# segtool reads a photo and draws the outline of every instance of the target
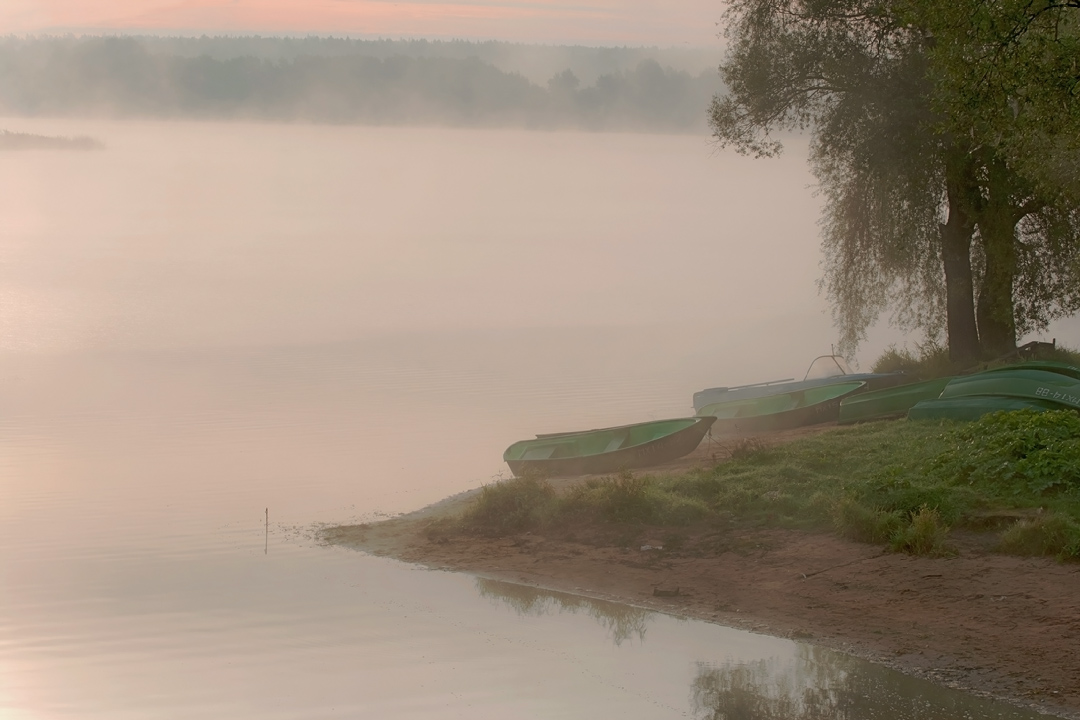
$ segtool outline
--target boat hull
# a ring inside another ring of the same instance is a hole
[[[1003,370],[992,371],[955,379],[948,384],[941,393],[941,399],[977,396],[992,396],[1053,403],[1063,408],[1080,409],[1080,382],[1066,375],[1040,370],[1022,369],[1009,371]]]
[[[842,424],[847,424],[899,417],[906,415],[911,408],[920,402],[937,398],[953,378],[947,377],[847,396],[841,400],[838,421]]]
[[[695,412],[700,414],[704,408],[718,403],[753,399],[817,388],[847,382],[860,381],[866,383],[865,388],[872,391],[892,387],[908,380],[903,374],[897,373],[879,374],[868,373],[862,374],[843,375],[809,380],[767,383],[739,388],[716,387],[694,392],[693,401]]]
[[[558,457],[527,457],[530,451],[541,452],[554,447],[552,455],[567,451],[566,447],[573,447],[579,440],[592,435],[617,438],[624,431],[629,438],[638,429],[646,428],[656,423],[642,423],[605,429],[538,436],[537,440],[514,443],[504,454],[504,459],[515,476],[532,473],[547,477],[562,477],[592,474],[606,474],[661,465],[684,456],[696,449],[715,421],[713,417],[687,418],[695,421],[676,431],[654,439],[611,450],[589,454]]]
[[[814,388],[756,398],[719,403],[704,407],[698,414],[716,416],[717,420],[712,430],[715,434],[734,435],[783,430],[834,421],[838,418],[841,401],[844,397],[863,389],[865,382],[844,382]]]
[[[975,420],[989,412],[1029,409],[1042,411],[1068,409],[1080,412],[1080,369],[1056,363],[1030,362],[989,370],[973,375],[955,378],[946,385],[937,399],[920,402],[911,408],[907,416],[914,420]]]
[[[1054,403],[1037,400],[996,396],[968,396],[965,397],[941,398],[919,402],[907,413],[910,420],[939,420],[974,421],[989,413],[1001,411],[1031,410],[1042,411],[1064,409]]]
[[[1080,381],[1080,368],[1064,363],[1052,361],[1046,361],[1032,360],[993,368],[983,371],[984,373],[1007,372],[1012,372],[1020,370],[1032,370],[1050,372],[1066,376]]]

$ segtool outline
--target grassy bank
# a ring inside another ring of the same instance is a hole
[[[697,530],[721,527],[777,527],[836,532],[853,540],[881,544],[898,551],[935,555],[951,553],[950,532],[959,529],[993,532],[995,548],[1003,552],[1080,559],[1080,417],[1069,411],[1040,413],[1024,411],[989,415],[974,423],[891,421],[836,429],[781,446],[766,447],[748,440],[734,446],[731,459],[713,466],[673,475],[629,474],[588,480],[559,494],[541,477],[516,478],[486,486],[475,503],[458,518],[439,522],[429,530],[434,537],[468,533],[506,535],[534,531],[573,537],[587,530],[604,535],[607,541],[629,544],[661,528],[669,548],[678,547]]]

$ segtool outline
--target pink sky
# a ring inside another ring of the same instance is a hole
[[[720,0],[469,0],[4,0],[0,4],[0,32],[20,34],[67,32],[137,32],[192,34],[283,33],[396,37],[450,37],[472,39],[498,39],[521,42],[617,45],[712,45],[717,42],[715,24],[724,11]]]

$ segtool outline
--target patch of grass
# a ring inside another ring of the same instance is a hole
[[[1077,554],[1073,527],[1080,527],[1080,416],[1065,412],[993,414],[973,423],[889,421],[838,428],[783,445],[767,447],[747,445],[728,462],[664,476],[626,474],[589,479],[560,496],[543,479],[521,478],[486,486],[477,501],[457,522],[457,531],[500,535],[535,530],[576,532],[585,527],[610,527],[610,536],[638,537],[647,527],[777,527],[835,532],[853,540],[885,545],[899,551],[933,555],[949,552],[946,539],[950,526],[984,531],[986,514],[1042,508],[1063,518],[1060,526],[1016,527],[1004,550],[1039,545],[1021,533],[1053,535],[1051,554]],[[432,528],[435,535],[446,536],[447,528]]]
[[[1080,559],[1080,524],[1065,515],[1054,513],[1048,513],[1042,516],[1028,520],[1023,520],[1016,523],[1002,534],[1000,547],[1002,551],[1010,554],[1028,556],[1056,556],[1060,559]]]
[[[705,519],[710,513],[708,506],[696,498],[672,492],[670,488],[652,476],[634,476],[628,472],[617,477],[591,479],[573,489],[560,505],[560,515],[580,519],[591,519],[611,523],[629,523],[679,526],[686,525]]]
[[[768,450],[768,446],[759,438],[755,437],[740,437],[729,442],[726,448],[729,458],[737,460],[748,460],[753,458],[762,456]]]
[[[952,550],[947,543],[947,537],[950,529],[943,521],[937,509],[924,505],[910,515],[910,522],[898,529],[892,536],[889,543],[893,550],[912,554],[938,557],[952,554]]]
[[[879,508],[870,507],[846,497],[837,504],[834,515],[834,522],[837,530],[843,537],[860,542],[879,544],[888,542],[892,538],[902,529],[904,522],[903,514],[896,511],[886,511]]]
[[[539,527],[554,510],[558,502],[554,489],[544,480],[530,475],[501,481],[484,486],[478,499],[461,517],[462,528],[485,534],[501,535],[527,531]]]

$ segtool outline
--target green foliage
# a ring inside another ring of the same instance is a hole
[[[1016,555],[1039,556],[1055,555],[1062,559],[1080,559],[1080,524],[1067,516],[1056,513],[1048,513],[1036,518],[1017,522],[1001,536],[1001,551]]]
[[[871,372],[880,373],[903,372],[918,380],[928,380],[953,374],[956,369],[949,358],[948,348],[935,343],[927,343],[917,346],[917,354],[906,347],[901,348],[891,345],[875,360],[871,367]]]
[[[726,463],[665,476],[624,474],[616,477],[590,478],[559,496],[545,481],[522,477],[487,486],[453,531],[506,534],[538,529],[551,532],[575,530],[582,523],[612,528],[627,547],[636,544],[644,526],[673,528],[734,523],[744,526],[771,526],[835,532],[852,540],[884,545],[898,551],[930,555],[948,554],[949,527],[983,528],[987,512],[1045,506],[1048,519],[1016,526],[1001,547],[1009,552],[1034,552],[1023,548],[1046,547],[1049,554],[1075,556],[1075,528],[1080,526],[1080,418],[1071,412],[1020,412],[994,414],[974,423],[882,422],[839,428],[784,445],[751,447]],[[438,540],[452,530],[439,526]]]
[[[959,361],[999,355],[1015,347],[1016,335],[1045,328],[1049,321],[1080,310],[1080,103],[1076,103],[1076,57],[1080,56],[1080,6],[1073,0],[944,3],[935,0],[732,0],[724,19],[729,50],[719,69],[729,91],[712,99],[709,122],[718,144],[761,157],[778,154],[784,131],[811,130],[811,164],[823,197],[823,276],[820,283],[833,308],[842,353],[855,349],[884,310],[891,309],[894,324],[938,339],[948,321],[950,349]],[[976,320],[974,288],[978,288],[978,326]]]
[[[564,516],[570,517],[599,519],[609,523],[636,524],[687,525],[705,518],[709,513],[709,509],[701,500],[672,492],[652,476],[636,476],[626,473],[618,477],[592,479],[572,490],[564,501],[561,510]]]
[[[1059,155],[1078,148],[1080,132],[1080,110],[1076,106],[1076,59],[1080,54],[1080,6],[1072,0],[1046,0],[1034,3],[1027,0],[1000,0],[991,4],[975,0],[955,0],[944,4],[935,0],[904,0],[898,4],[907,22],[917,25],[936,38],[928,53],[937,88],[936,103],[942,112],[943,130],[960,133],[973,132],[993,140],[1009,157],[1034,165],[1047,165],[1046,160],[1054,156],[1046,151],[1055,149]],[[1053,142],[1056,138],[1064,141],[1064,146]]]
[[[877,544],[886,543],[902,529],[904,521],[902,513],[869,507],[850,498],[844,498],[836,507],[834,520],[837,530],[841,536],[860,542]]]
[[[525,531],[537,528],[552,511],[557,498],[552,487],[544,480],[527,476],[497,482],[483,487],[479,498],[466,512],[462,519],[463,526],[473,531],[498,535]]]
[[[933,460],[931,467],[938,476],[959,484],[965,483],[1001,495],[1024,496],[1039,496],[1058,493],[1075,493],[1080,490],[1080,417],[1068,410],[1046,412],[1024,411],[992,413],[956,432],[953,437],[953,447]]]
[[[1041,351],[1038,357],[1044,360],[1059,362],[1072,365],[1076,367],[1080,367],[1080,351],[1075,350],[1059,343],[1052,349]]]
[[[910,522],[895,532],[890,539],[890,546],[895,550],[917,555],[940,556],[951,554],[952,550],[946,543],[949,527],[945,525],[937,509],[924,505],[910,515]]]

